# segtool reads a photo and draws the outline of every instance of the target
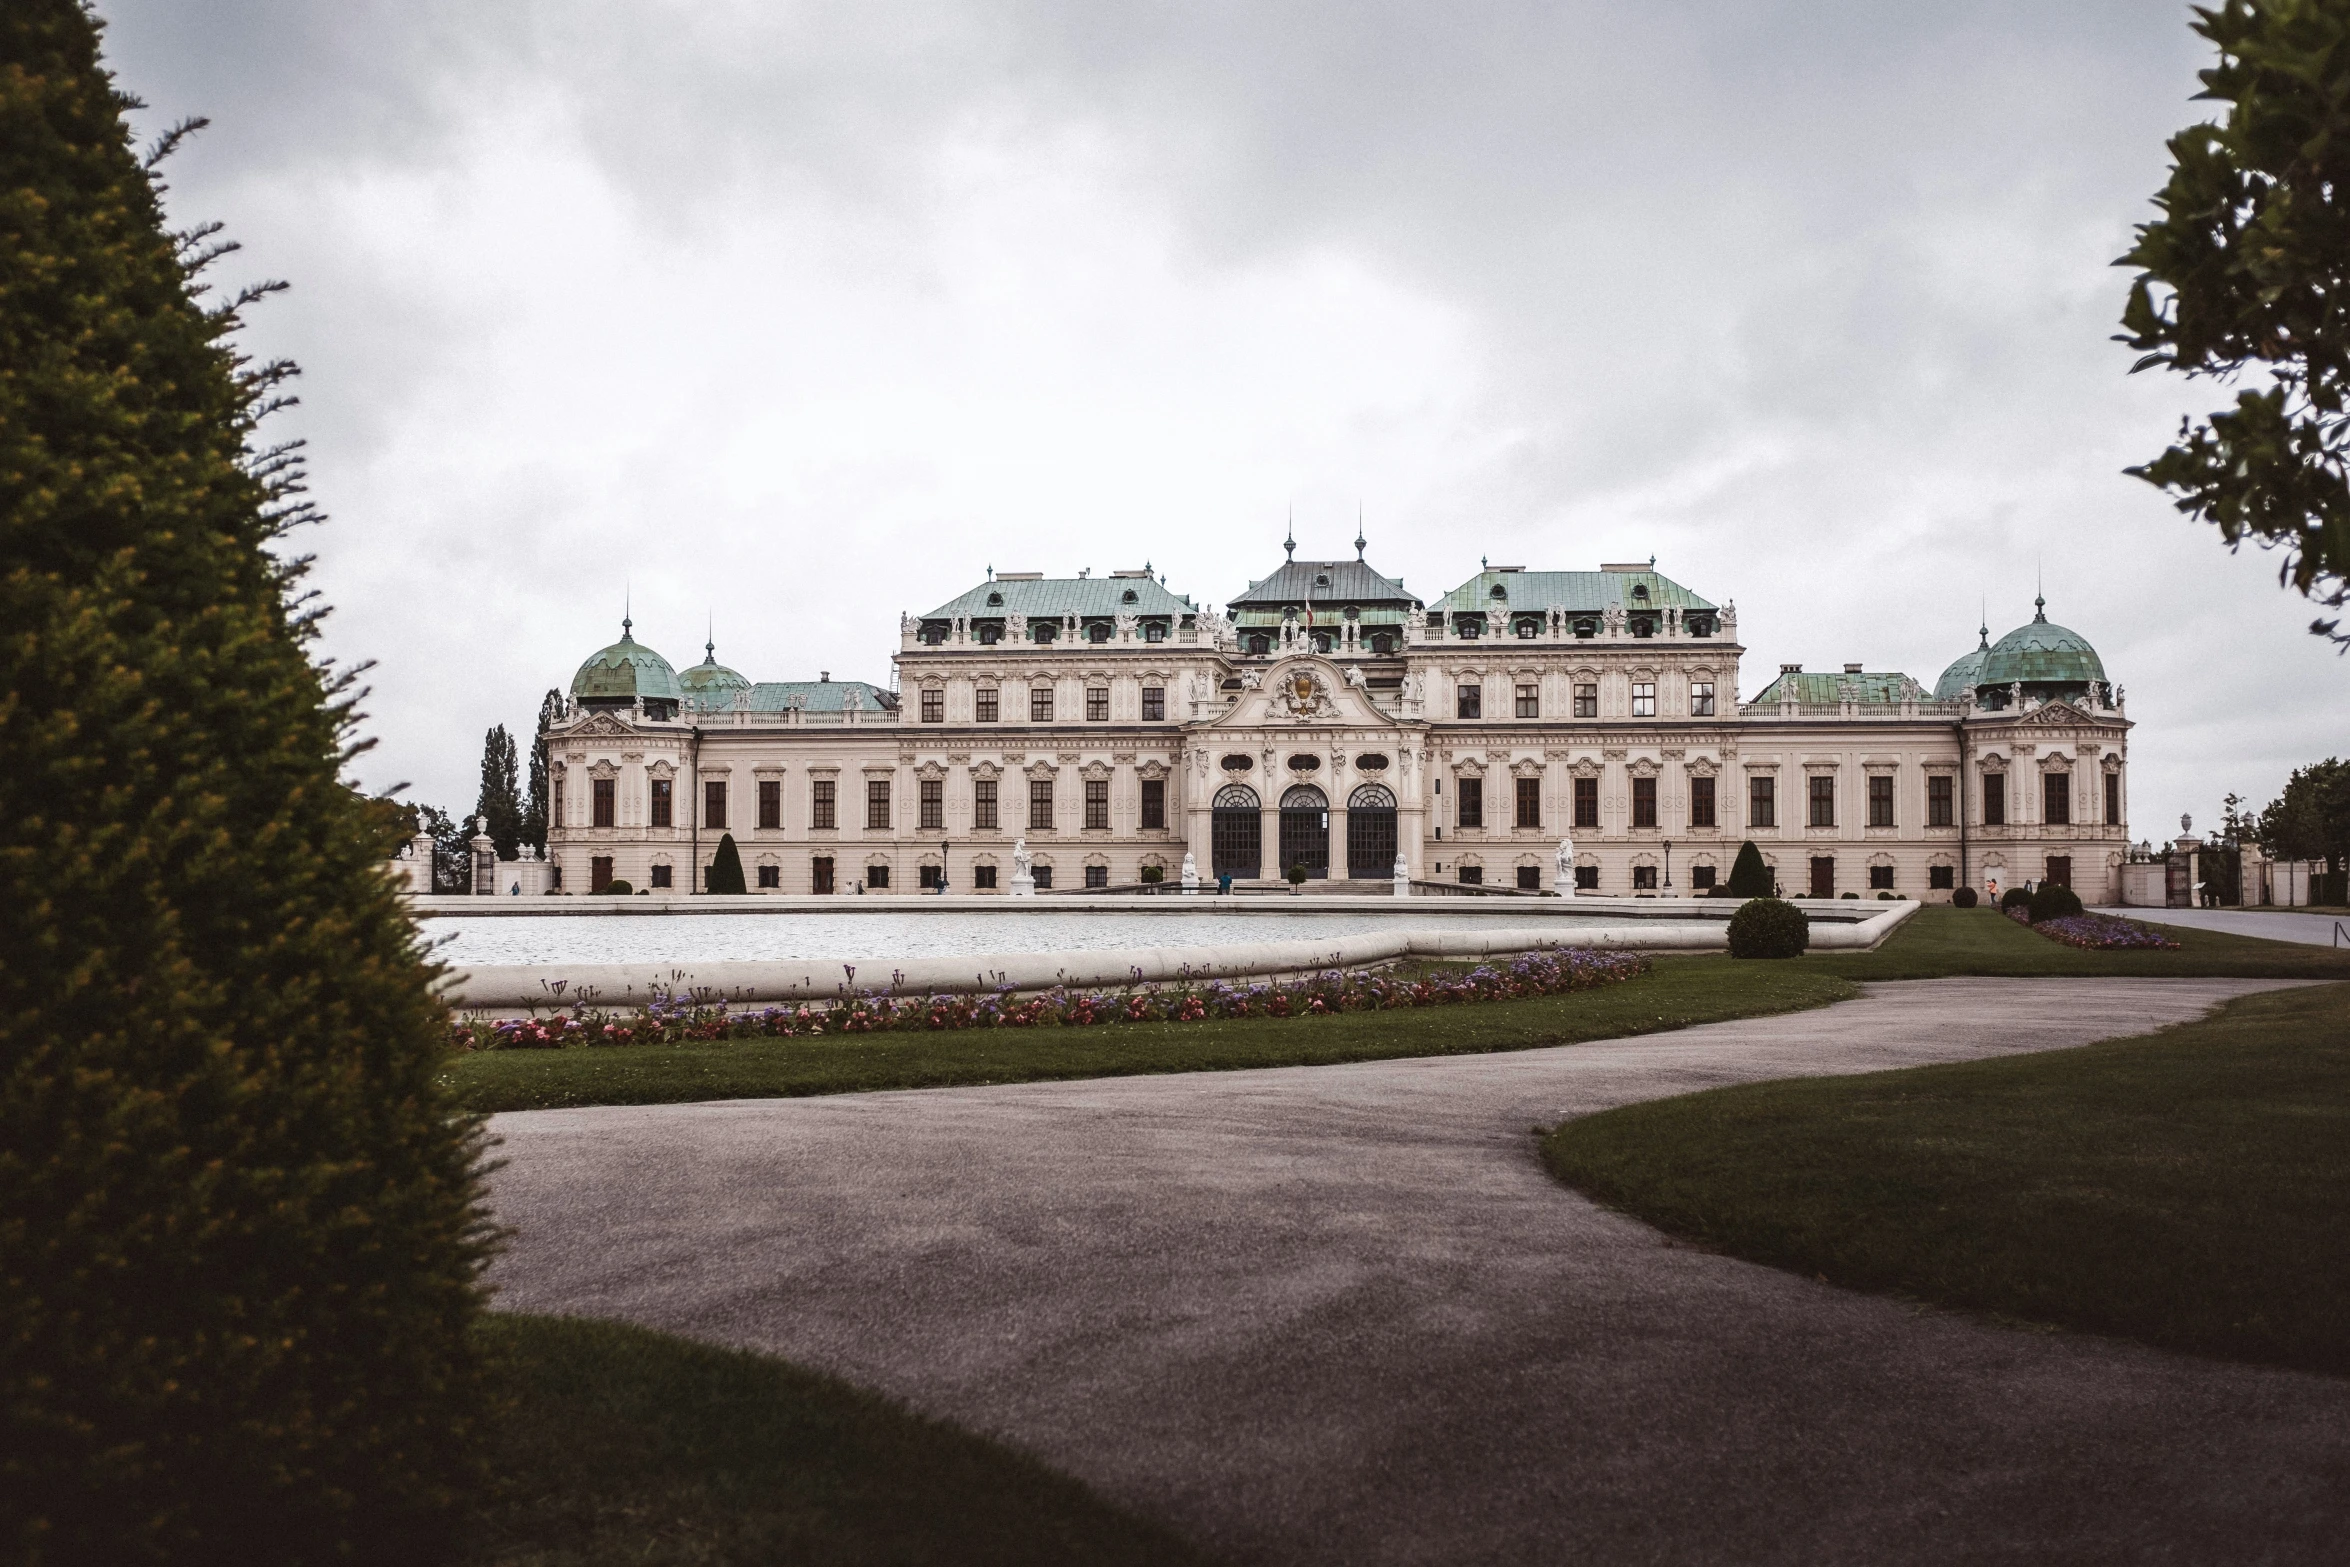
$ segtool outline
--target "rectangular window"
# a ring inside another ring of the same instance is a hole
[[[811,863],[811,890],[817,894],[831,894],[835,892],[834,860],[829,857],[814,857]]]
[[[1106,888],[1109,884],[1107,865],[1088,865],[1084,869],[1086,888]]]
[[[918,779],[918,797],[919,827],[923,829],[943,830],[943,779]]]
[[[1692,716],[1713,716],[1715,712],[1715,690],[1713,682],[1692,682],[1690,689],[1690,711]]]
[[[1694,828],[1711,828],[1717,826],[1716,795],[1716,780],[1711,777],[1694,777],[1689,780],[1690,794],[1690,826]]]
[[[1934,890],[1953,890],[1955,886],[1955,867],[1948,865],[1936,865],[1929,867],[1929,889]]]
[[[1109,693],[1107,688],[1088,688],[1086,692],[1086,718],[1088,722],[1097,723],[1107,722],[1109,718]]]
[[[1599,868],[1595,865],[1578,865],[1574,872],[1574,883],[1577,891],[1596,891],[1599,887]]]
[[[779,780],[763,780],[758,783],[758,826],[763,829],[780,829],[781,785]]]
[[[972,884],[975,890],[994,890],[997,886],[997,867],[992,865],[979,865],[972,868]]]
[[[888,830],[891,825],[891,787],[889,779],[868,779],[867,793],[866,830]]]
[[[615,825],[615,780],[598,778],[592,781],[592,825],[596,827],[611,827]]]
[[[673,795],[673,780],[657,778],[650,783],[650,825],[654,827],[672,827],[674,823]]]
[[[974,830],[993,832],[998,830],[998,782],[993,779],[979,779],[974,781]]]
[[[1163,722],[1165,715],[1165,689],[1159,686],[1144,686],[1141,693],[1142,705],[1141,718],[1147,722]]]
[[[1482,828],[1482,780],[1477,778],[1459,778],[1457,782],[1457,826]]]
[[[613,878],[613,858],[606,856],[591,857],[591,892],[602,893],[608,890]]]
[[[1580,777],[1573,782],[1573,819],[1575,828],[1598,828],[1600,819],[1599,808],[1599,779]]]
[[[1983,821],[1988,825],[2004,825],[2006,816],[2004,778],[2002,774],[1986,774],[1982,780]]]
[[[1539,716],[1539,689],[1537,685],[1521,684],[1516,686],[1515,715],[1520,718],[1535,718]]]
[[[1054,713],[1054,692],[1050,686],[1032,686],[1030,690],[1031,722],[1042,723],[1051,721]]]
[[[1889,775],[1871,775],[1868,781],[1868,825],[1873,828],[1889,828],[1894,826],[1894,778]]]
[[[672,889],[674,885],[673,876],[673,866],[665,864],[656,864],[650,867],[650,886],[655,889]]]
[[[2053,825],[2070,825],[2070,774],[2062,772],[2051,772],[2043,775],[2043,822]]]
[[[727,825],[727,786],[724,781],[710,780],[704,782],[704,812],[702,826],[714,830],[724,830]]]
[[[2104,809],[2105,822],[2109,825],[2120,825],[2122,821],[2119,773],[2108,772],[2103,777]]]
[[[1894,886],[1894,867],[1871,865],[1869,869],[1869,887],[1871,891],[1892,890]]]
[[[1143,830],[1163,830],[1166,826],[1165,795],[1166,791],[1165,781],[1160,779],[1141,780],[1140,825]]]
[[[2069,888],[2071,884],[2071,856],[2049,856],[2046,861],[2045,879],[2056,885]]]
[[[1526,891],[1539,891],[1541,886],[1541,871],[1539,866],[1519,866],[1516,872],[1516,883],[1519,890]]]
[[[1598,686],[1594,684],[1578,684],[1574,686],[1573,707],[1573,716],[1577,718],[1596,718],[1598,714]]]
[[[811,828],[828,830],[836,827],[836,784],[832,779],[814,780],[811,785]]]
[[[1808,780],[1809,815],[1807,824],[1813,828],[1827,828],[1835,826],[1835,778],[1831,775],[1813,775]]]
[[[1482,885],[1482,866],[1458,866],[1457,871],[1457,879],[1460,884],[1469,885]]]
[[[924,864],[918,868],[918,884],[921,889],[928,891],[942,890],[944,885],[944,866],[932,864]]]
[[[1515,781],[1515,825],[1519,828],[1538,828],[1542,825],[1540,805],[1541,783],[1540,778],[1520,778]]]
[[[1711,891],[1716,885],[1717,867],[1710,865],[1701,864],[1692,866],[1689,873],[1693,891],[1702,893]]]
[[[1835,897],[1835,861],[1833,857],[1812,857],[1810,861],[1810,897],[1826,899]]]
[[[1658,868],[1653,865],[1635,865],[1632,870],[1632,885],[1635,891],[1656,889],[1658,885]]]
[[[1084,781],[1084,825],[1087,830],[1106,831],[1110,826],[1109,784],[1107,779],[1089,779]]]
[[[1458,685],[1456,692],[1456,707],[1457,717],[1464,720],[1481,718],[1482,685],[1464,682]]]
[[[566,783],[565,770],[559,767],[554,769],[551,782],[551,822],[558,827],[570,826],[566,813]]]
[[[890,884],[890,867],[885,864],[868,865],[865,880],[866,886],[870,889],[887,889]]]
[[[942,723],[944,718],[944,698],[943,687],[927,686],[922,689],[920,696],[920,720],[925,723]]]
[[[1655,779],[1635,777],[1632,781],[1632,826],[1636,828],[1653,828],[1657,826],[1657,792]]]
[[[1655,683],[1651,682],[1635,682],[1632,686],[1632,696],[1631,715],[1635,717],[1652,717],[1656,715]]]
[[[1765,774],[1756,774],[1749,777],[1749,799],[1748,828],[1775,828],[1775,776]]]
[[[1039,890],[1049,890],[1052,885],[1052,868],[1047,865],[1034,865],[1032,869],[1032,885]]]
[[[1049,779],[1031,779],[1029,786],[1028,830],[1032,832],[1045,832],[1053,830],[1053,782]]]
[[[1947,775],[1934,775],[1927,779],[1927,825],[1931,827],[1950,827],[1953,823],[1953,779]]]
[[[991,687],[981,687],[975,693],[975,721],[981,723],[997,723],[999,718],[999,689]]]
[[[763,864],[757,867],[757,885],[761,890],[780,889],[780,866],[773,864]]]

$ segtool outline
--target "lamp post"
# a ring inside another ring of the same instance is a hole
[[[949,875],[948,877],[950,842],[941,839],[941,862],[938,895],[945,896],[949,888]]]
[[[1670,857],[1672,849],[1672,844],[1670,840],[1665,840],[1662,845],[1665,857],[1663,891],[1664,895],[1671,896],[1673,892],[1673,884],[1671,874]]]

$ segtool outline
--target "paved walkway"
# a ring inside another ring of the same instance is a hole
[[[1556,1185],[1539,1165],[1532,1130],[1570,1115],[1729,1081],[1863,1070],[2081,1043],[2190,1019],[2256,981],[1955,980],[1885,985],[1834,1009],[1615,1042],[1483,1057],[775,1101],[507,1114],[495,1204],[518,1237],[497,1272],[508,1307],[619,1317],[815,1364],[1021,1446],[1246,1563],[2337,1561],[2350,1520],[2350,1382],[2206,1362],[2087,1337],[2026,1333],[1857,1294],[1677,1245]]]
[[[2099,908],[2097,912],[2153,922],[2229,932],[2264,939],[2328,946],[2334,944],[2333,927],[2338,922],[2350,931],[2350,918],[2297,913],[2279,909],[2161,909],[2131,906]]]

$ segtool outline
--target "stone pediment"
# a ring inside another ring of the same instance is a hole
[[[1226,711],[1205,727],[1220,731],[1266,728],[1287,729],[1305,725],[1393,728],[1394,720],[1374,706],[1363,688],[1349,683],[1340,667],[1317,656],[1292,656],[1275,664]]]
[[[597,712],[573,730],[567,738],[574,739],[583,737],[598,738],[616,738],[628,736],[633,732],[630,727],[609,713]]]

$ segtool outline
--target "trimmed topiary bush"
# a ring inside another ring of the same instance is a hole
[[[1767,959],[1791,958],[1802,954],[1808,948],[1808,920],[1801,910],[1790,903],[1774,898],[1755,898],[1745,903],[1730,919],[1728,927],[1729,949],[1733,957]]]
[[[1962,909],[1972,909],[1978,905],[1979,896],[1973,887],[1961,885],[1953,891],[1952,902],[1955,907]]]
[[[2027,906],[2028,917],[2035,925],[2044,920],[2080,915],[2084,912],[2081,900],[2070,888],[2053,882],[2043,881],[2034,891]]]
[[[707,891],[712,894],[744,894],[748,891],[737,846],[730,833],[722,834],[709,870]]]
[[[1164,881],[1164,867],[1157,865],[1146,865],[1140,868],[1140,881],[1145,884],[1158,884]]]
[[[1755,844],[1750,839],[1742,843],[1731,870],[1728,883],[1728,895],[1742,898],[1771,897],[1775,891],[1775,882],[1772,873]]]
[[[622,878],[614,878],[604,889],[607,894],[624,896],[633,894],[635,890],[632,883]]]
[[[385,871],[363,800],[339,778],[353,742],[349,685],[322,682],[296,552],[270,548],[303,516],[295,452],[259,450],[254,427],[289,369],[245,363],[231,342],[242,297],[203,310],[189,293],[201,237],[173,240],[98,55],[97,24],[76,0],[13,0],[0,10],[0,636],[0,1447],[0,1542],[19,1563],[412,1562],[441,1559],[457,1504],[473,1489],[481,1378],[470,1339],[490,1237],[478,1182],[479,1135],[438,1084],[450,1020],[429,989],[435,971]]]
[[[2003,912],[2021,908],[2028,909],[2032,893],[2026,888],[2018,885],[2007,889],[2002,893],[1999,902],[1999,908]]]

